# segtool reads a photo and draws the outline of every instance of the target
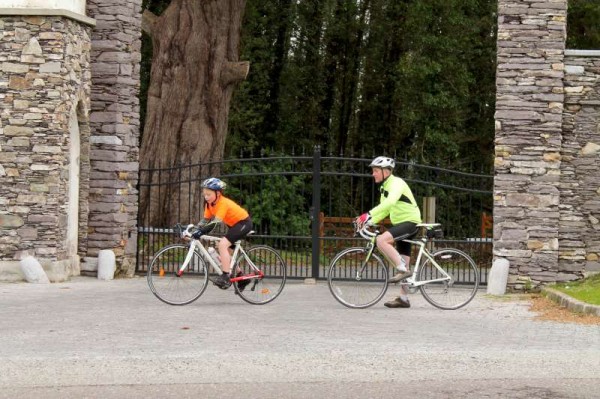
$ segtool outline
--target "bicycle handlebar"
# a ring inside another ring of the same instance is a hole
[[[188,224],[184,229],[182,225],[178,223],[175,227],[176,231],[178,231],[181,238],[191,238],[193,233],[192,229],[196,226],[193,224]]]
[[[198,230],[194,224],[188,224],[184,229],[183,225],[182,225],[178,223],[175,227],[175,230],[180,233],[179,234],[182,239],[192,239],[192,234],[196,231]],[[219,241],[221,237],[216,237],[207,235],[203,235],[199,238],[206,241]]]
[[[377,227],[371,225],[365,224],[361,229],[356,222],[352,222],[354,223],[354,227],[355,233],[359,235],[363,238],[369,240],[374,237],[380,234],[381,233],[377,230],[371,231],[370,228]]]

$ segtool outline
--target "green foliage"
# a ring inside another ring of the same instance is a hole
[[[282,118],[280,114],[280,93],[283,89],[281,77],[288,55],[290,44],[291,20],[291,0],[248,0],[246,7],[242,29],[242,46],[240,59],[251,61],[250,72],[247,79],[235,90],[229,122],[229,135],[226,152],[232,157],[242,151],[256,150],[266,147],[274,147],[293,142],[293,139],[287,139],[279,132]]]
[[[278,175],[277,173],[287,170],[291,170],[293,166],[289,159],[282,158],[256,164],[227,165],[224,169],[223,178],[228,181],[227,195],[239,201],[250,213],[256,230],[261,234],[280,235],[306,235],[310,234],[309,223],[309,208],[310,202],[303,193],[310,193],[311,187],[304,176],[294,176]],[[249,174],[258,172],[261,174],[254,176],[228,177],[228,174]],[[255,170],[260,166],[260,171]]]
[[[424,164],[436,164],[457,169],[467,169],[462,166],[476,161],[490,165],[493,142],[493,108],[495,60],[494,49],[495,34],[492,19],[493,12],[486,2],[455,0],[423,0],[411,3],[405,14],[405,33],[403,40],[408,44],[400,58],[395,76],[397,89],[395,95],[399,124],[400,138],[411,137],[410,158]],[[480,85],[488,92],[479,90]]]
[[[242,35],[242,58],[251,61],[251,70],[247,81],[236,91],[230,116],[227,155],[263,147],[286,148],[319,144],[327,153],[360,154],[385,153],[423,163],[438,163],[443,166],[467,170],[475,163],[490,171],[494,132],[493,114],[495,95],[495,44],[496,2],[491,0],[415,0],[325,1],[248,0]]]
[[[237,156],[241,152],[270,148],[310,147],[318,143],[327,153],[362,154],[388,154],[420,163],[479,172],[491,172],[494,134],[496,12],[497,0],[371,0],[367,1],[311,0],[247,0],[242,29],[241,59],[251,62],[249,77],[234,91],[225,157]],[[587,0],[569,0],[567,47],[582,49],[600,49],[600,2]],[[152,48],[148,37],[143,35],[140,99],[143,126]],[[142,7],[158,15],[169,5],[170,0],[144,0]]]
[[[583,49],[596,50],[600,49],[600,2],[588,0],[569,0],[569,4],[567,26],[568,30],[567,35],[567,48],[574,49]]]

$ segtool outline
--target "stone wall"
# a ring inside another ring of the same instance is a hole
[[[565,58],[565,104],[563,116],[563,136],[560,192],[561,196],[559,242],[559,268],[560,272],[578,275],[582,271],[600,271],[600,179],[599,175],[600,161],[600,51],[585,51],[567,50]]]
[[[70,19],[58,16],[0,16],[0,123],[0,257],[0,274],[8,273],[4,280],[19,279],[18,259],[26,255],[35,256],[47,270],[50,278],[56,280],[78,272],[78,262],[72,263],[66,247],[69,173],[70,134],[69,129],[70,115],[76,112],[81,136],[81,163],[79,219],[80,244],[84,245],[87,226],[87,190],[89,171],[87,148],[89,140],[88,114],[91,79],[90,68],[91,27]]]
[[[546,282],[565,281],[581,278],[588,271],[600,271],[600,179],[598,173],[600,162],[600,51],[565,50],[567,0],[499,0],[496,126],[496,171],[494,199],[494,257],[508,259],[511,265],[509,285],[513,289],[533,288]]]
[[[91,260],[103,249],[113,249],[117,259],[117,274],[132,276],[134,272],[137,234],[137,197],[139,138],[139,75],[141,56],[141,0],[89,0],[87,6],[87,15],[96,20],[96,26],[92,33],[92,85],[90,122],[92,131],[91,148],[90,206],[87,260]],[[87,262],[82,265],[83,271],[95,271],[94,262]]]
[[[494,205],[494,256],[509,259],[511,266],[508,286],[518,289],[530,285],[534,286],[547,281],[555,281],[559,274],[558,265],[560,200],[559,187],[561,160],[564,57],[566,26],[567,0],[498,0],[497,82]]]

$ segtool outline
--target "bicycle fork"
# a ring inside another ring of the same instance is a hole
[[[362,280],[362,276],[366,268],[375,247],[374,242],[374,238],[366,245],[367,254],[364,261],[361,266],[360,269],[357,269],[355,280],[358,281]]]

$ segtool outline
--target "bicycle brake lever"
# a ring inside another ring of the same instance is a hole
[[[192,224],[188,224],[184,231],[182,228],[182,231],[180,235],[183,239],[187,238],[191,238],[192,234],[189,230],[195,226]]]

